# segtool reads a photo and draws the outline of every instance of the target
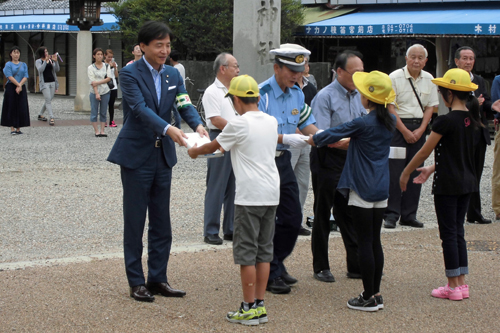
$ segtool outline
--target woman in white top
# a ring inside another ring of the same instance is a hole
[[[107,83],[111,80],[111,70],[109,66],[103,62],[104,54],[102,48],[96,48],[93,52],[94,63],[88,67],[88,73],[90,88],[90,93],[91,113],[90,120],[94,129],[96,137],[107,137],[104,131],[106,120],[107,107],[109,102],[110,94],[110,89]],[[97,122],[98,113],[99,113],[100,127],[100,132]]]
[[[114,120],[114,106],[117,95],[118,89],[117,90],[118,82],[117,83],[118,74],[117,63],[115,62],[113,50],[107,48],[105,58],[105,63],[110,67],[111,73],[110,78],[112,79],[114,86],[110,92],[110,96],[108,105],[109,113],[109,126],[112,127],[117,127],[117,126]]]

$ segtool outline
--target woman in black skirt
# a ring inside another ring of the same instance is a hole
[[[4,73],[8,80],[5,86],[4,97],[0,126],[11,127],[11,135],[17,135],[22,134],[19,128],[30,126],[29,110],[27,96],[27,91],[24,85],[28,78],[28,69],[26,64],[20,61],[20,51],[19,47],[15,46],[11,49],[9,54],[11,61],[7,62],[3,70]]]

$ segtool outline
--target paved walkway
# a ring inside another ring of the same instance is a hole
[[[86,263],[68,264],[0,272],[2,296],[0,300],[1,332],[231,332],[264,330],[270,332],[498,332],[498,311],[499,247],[500,222],[489,225],[470,225],[466,227],[467,238],[475,250],[469,251],[470,275],[467,280],[472,294],[469,299],[458,302],[432,298],[430,294],[432,289],[445,283],[440,242],[435,229],[383,234],[383,241],[386,263],[382,286],[385,309],[373,314],[350,310],[345,306],[348,298],[355,296],[362,290],[361,280],[347,280],[341,267],[345,267],[345,255],[341,239],[333,238],[330,243],[330,259],[337,281],[331,285],[313,280],[311,269],[310,241],[306,240],[298,243],[293,255],[287,262],[290,273],[298,278],[299,282],[288,295],[274,295],[266,292],[266,303],[270,322],[253,329],[229,323],[224,318],[225,312],[236,309],[241,299],[241,292],[238,267],[232,264],[232,249],[207,248],[192,252],[173,252],[169,264],[169,280],[173,286],[187,291],[187,296],[182,299],[158,297],[154,303],[139,303],[128,297],[123,261],[119,259],[94,260]]]

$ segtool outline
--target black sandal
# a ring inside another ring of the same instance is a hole
[[[47,118],[43,116],[39,115],[38,118],[39,121],[47,121]]]

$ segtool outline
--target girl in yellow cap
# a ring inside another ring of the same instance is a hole
[[[403,192],[406,188],[410,174],[427,159],[434,149],[435,164],[417,169],[421,174],[412,181],[416,183],[424,183],[433,172],[434,174],[433,190],[435,207],[444,256],[445,272],[448,282],[446,286],[435,289],[430,294],[434,297],[458,301],[469,297],[469,288],[465,281],[465,274],[468,274],[468,265],[466,243],[464,237],[464,221],[471,193],[478,190],[478,184],[475,176],[474,159],[474,137],[481,125],[478,102],[472,93],[479,87],[471,82],[470,75],[462,69],[455,68],[447,71],[443,77],[431,80],[439,87],[439,91],[445,104],[450,110],[448,114],[437,117],[434,122],[430,136],[422,148],[414,157],[403,171],[400,178],[400,185]],[[470,110],[465,106],[469,102]]]
[[[380,285],[384,262],[384,257],[380,239],[380,231],[389,193],[389,159],[390,145],[396,125],[396,119],[386,108],[395,98],[391,80],[387,74],[377,71],[373,71],[369,73],[359,72],[353,73],[353,80],[357,89],[361,94],[361,100],[364,107],[370,111],[366,116],[357,118],[352,121],[324,131],[309,138],[309,143],[318,146],[323,146],[343,140],[350,140],[346,162],[337,187],[338,191],[348,198],[348,204],[356,230],[358,245],[358,258],[361,270],[364,290],[359,296],[351,299],[347,302],[347,306],[352,309],[366,311],[376,311],[384,307],[380,289]]]

